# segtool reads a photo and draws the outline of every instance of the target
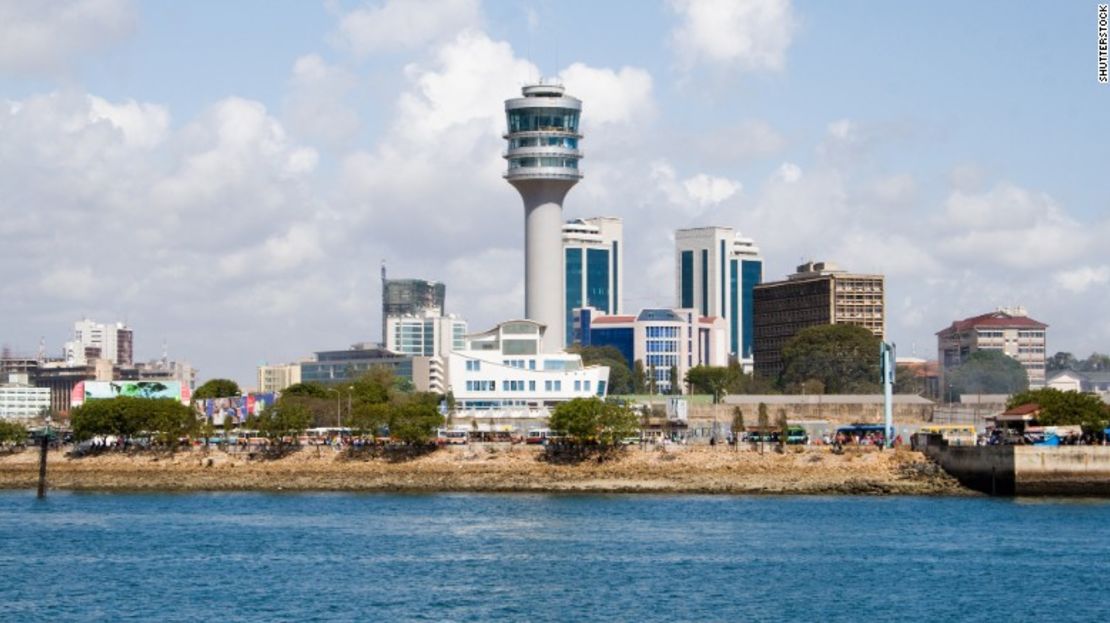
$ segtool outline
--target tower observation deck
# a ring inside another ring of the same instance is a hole
[[[522,87],[523,97],[505,100],[508,129],[504,136],[509,142],[504,156],[509,164],[504,177],[521,193],[525,211],[525,317],[546,325],[542,347],[546,353],[563,349],[564,326],[562,297],[564,293],[561,231],[563,225],[562,204],[567,192],[583,177],[577,165],[582,156],[577,144],[583,137],[578,131],[581,101],[565,94],[563,85],[541,84]]]

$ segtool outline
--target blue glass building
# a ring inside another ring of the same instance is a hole
[[[565,343],[569,345],[576,342],[583,343],[584,336],[575,334],[574,309],[590,306],[604,314],[616,314],[621,312],[622,266],[622,222],[619,218],[597,217],[588,219],[578,219],[567,222],[562,229],[564,257],[564,293]]]

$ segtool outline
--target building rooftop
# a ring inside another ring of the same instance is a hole
[[[938,331],[936,335],[944,335],[962,332],[972,329],[985,328],[1015,328],[1046,329],[1048,325],[1035,320],[1025,315],[1020,315],[1002,310],[992,312],[956,321],[950,326]]]
[[[597,317],[591,320],[591,325],[608,324],[621,324],[634,322],[637,317],[630,315],[606,315]]]
[[[1004,416],[1029,416],[1034,415],[1041,409],[1038,403],[1028,403],[1026,404],[1020,405],[1007,410],[1000,415]]]

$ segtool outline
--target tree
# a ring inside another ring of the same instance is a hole
[[[713,403],[718,404],[727,387],[730,374],[729,368],[698,365],[689,369],[686,375],[686,381],[691,387],[693,393],[709,394],[713,396]]]
[[[388,403],[399,391],[396,386],[394,372],[385,366],[375,366],[352,382],[352,400],[360,403],[371,404]]]
[[[629,368],[625,358],[618,349],[612,346],[586,346],[577,345],[567,348],[569,352],[578,353],[582,358],[584,365],[599,365],[609,367],[608,394],[621,395],[635,393],[633,373]]]
[[[724,394],[740,395],[755,394],[767,394],[778,393],[777,389],[773,383],[762,377],[753,374],[744,372],[740,363],[733,356],[728,363],[728,375]]]
[[[777,414],[776,423],[776,427],[779,433],[779,446],[780,450],[784,448],[788,438],[789,428],[787,416],[784,409],[779,409]]]
[[[292,396],[315,398],[328,398],[327,388],[322,384],[314,382],[303,382],[291,385],[281,391],[283,397]]]
[[[972,353],[963,364],[946,373],[946,381],[949,391],[953,394],[1012,394],[1025,391],[1028,387],[1028,376],[1021,364],[1001,351],[995,350],[979,350]]]
[[[896,369],[894,386],[893,391],[900,394],[923,394],[925,390],[923,377],[919,375],[916,369],[906,366],[898,366]]]
[[[147,433],[158,441],[171,447],[175,446],[180,438],[197,434],[198,424],[195,413],[177,400],[168,398],[155,399],[121,396],[108,399],[90,400],[70,411],[70,420],[75,439],[82,441],[93,437],[110,435],[129,439],[140,433]]]
[[[268,407],[252,419],[251,426],[259,431],[261,435],[265,437],[280,451],[288,445],[295,445],[299,443],[299,437],[311,423],[312,415],[304,405],[281,398],[273,405]]]
[[[1086,359],[1080,363],[1080,370],[1086,372],[1098,372],[1110,370],[1110,356],[1098,353],[1093,353]]]
[[[596,397],[578,398],[558,404],[551,416],[549,423],[551,429],[565,434],[569,442],[578,445],[614,446],[624,438],[635,435],[638,428],[638,422],[634,413],[625,405],[604,401]]]
[[[233,380],[217,378],[209,380],[196,389],[192,395],[192,400],[203,400],[207,399],[240,396],[241,391],[238,385]]]
[[[825,391],[832,394],[855,393],[873,393],[879,390],[880,371],[879,367],[880,339],[865,328],[851,325],[821,325],[804,328],[787,341],[782,350],[783,369],[779,381],[780,387],[797,390],[805,381],[816,380],[822,383]]]
[[[642,360],[637,359],[634,363],[631,377],[632,385],[632,393],[638,395],[646,394],[647,388],[647,375]]]
[[[675,395],[679,395],[683,394],[682,387],[679,381],[678,369],[676,365],[672,365],[669,370],[669,376],[670,394]]]
[[[16,445],[21,443],[25,443],[28,437],[28,431],[21,423],[3,420],[0,420],[0,444],[9,444]]]
[[[744,415],[743,411],[739,406],[735,406],[732,412],[731,431],[736,448],[739,449],[740,434],[745,431]]]
[[[767,405],[761,401],[758,406],[757,414],[760,440],[760,451],[762,455],[766,438],[769,432],[769,418]]]
[[[647,387],[649,394],[654,395],[657,393],[657,377],[655,365],[651,365],[648,370],[648,374]]]
[[[1007,408],[1033,403],[1037,404],[1040,409],[1037,419],[1040,424],[1049,426],[1070,425],[1082,425],[1088,432],[1096,432],[1104,430],[1110,421],[1110,408],[1097,395],[1067,391],[1062,391],[1052,388],[1046,388],[1035,390],[1029,390],[1013,395],[1007,403]]]
[[[389,419],[388,423],[390,436],[397,440],[410,445],[418,445],[427,444],[433,437],[437,428],[443,425],[445,419],[438,409],[438,395],[431,393],[417,393],[400,400],[389,408]]]
[[[1072,353],[1066,352],[1057,352],[1046,360],[1046,372],[1054,372],[1066,370],[1078,370],[1078,362]]]

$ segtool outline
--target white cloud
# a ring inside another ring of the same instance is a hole
[[[79,57],[121,39],[134,29],[135,17],[130,0],[88,0],[22,1],[0,2],[0,71],[24,73],[60,71]]]
[[[165,107],[148,103],[140,103],[131,99],[119,104],[113,104],[99,97],[89,96],[89,120],[94,122],[103,120],[109,122],[122,133],[125,145],[143,148],[151,148],[162,142],[167,133],[170,120],[169,112]]]
[[[1058,271],[1055,275],[1055,282],[1061,287],[1073,293],[1082,293],[1088,291],[1091,287],[1110,284],[1110,266],[1103,265],[1098,267],[1084,266],[1069,270]]]
[[[104,282],[98,282],[91,268],[86,266],[78,267],[60,267],[51,270],[42,277],[39,284],[42,291],[47,294],[58,298],[79,301],[89,299]]]
[[[801,179],[803,174],[802,169],[796,164],[789,162],[783,162],[779,167],[776,172],[777,177],[782,181],[786,183],[795,183]]]
[[[583,122],[584,127],[614,123],[621,124],[642,121],[653,116],[655,111],[652,89],[652,76],[641,68],[624,67],[617,71],[607,68],[594,68],[581,63],[574,63],[559,73],[567,92],[584,101]]]
[[[366,56],[379,51],[422,47],[430,42],[452,36],[465,29],[478,27],[482,21],[478,0],[387,0],[383,3],[371,5],[351,11],[342,17],[335,39],[340,46],[348,49],[358,56]]]
[[[671,39],[682,65],[689,67],[700,62],[736,66],[749,70],[781,70],[785,63],[785,55],[796,29],[796,20],[789,0],[670,0],[670,6],[681,17],[681,23],[671,32]]]
[[[341,148],[350,144],[361,128],[361,121],[357,111],[346,99],[357,83],[357,77],[346,69],[326,63],[317,53],[299,57],[294,64],[284,111],[284,117],[292,133],[309,142],[333,148]]]
[[[702,207],[714,205],[726,200],[740,191],[742,187],[740,182],[721,177],[700,173],[684,181],[683,186],[690,198]]]
[[[786,139],[768,123],[762,120],[747,120],[734,125],[713,128],[713,130],[695,139],[702,156],[715,163],[738,160],[745,160],[775,155],[783,151],[787,145]]]

